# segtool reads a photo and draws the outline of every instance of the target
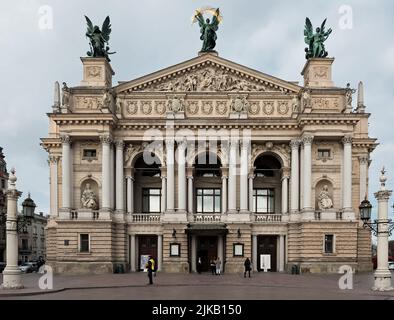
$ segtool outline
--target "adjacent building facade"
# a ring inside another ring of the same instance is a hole
[[[47,260],[57,272],[113,272],[121,266],[124,270],[137,271],[143,268],[146,257],[150,254],[157,259],[159,270],[170,272],[195,272],[197,260],[201,258],[203,269],[207,270],[210,259],[221,258],[224,272],[241,272],[245,258],[250,257],[255,270],[288,271],[295,265],[303,272],[337,272],[341,265],[350,265],[359,271],[371,270],[371,234],[362,228],[357,207],[368,192],[369,156],[376,146],[376,140],[368,136],[368,119],[363,100],[363,85],[359,86],[357,106],[352,106],[353,89],[336,87],[331,78],[333,59],[308,59],[302,72],[304,84],[288,82],[224,59],[211,52],[137,79],[112,85],[113,70],[105,58],[82,58],[83,79],[80,85],[70,88],[64,83],[61,99],[58,83],[55,89],[55,103],[49,117],[49,136],[42,139],[42,146],[49,153],[50,173],[51,210],[47,230]]]
[[[19,224],[19,248],[18,252],[19,256],[18,258],[19,262],[36,261],[41,257],[45,260],[46,256],[46,249],[45,230],[47,222],[47,218],[41,211],[38,215],[35,212],[36,205],[29,195],[22,203],[22,213],[18,214]]]

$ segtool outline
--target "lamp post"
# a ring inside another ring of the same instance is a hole
[[[392,194],[392,190],[387,190],[385,186],[387,179],[385,175],[385,169],[383,168],[381,172],[380,180],[381,186],[379,191],[374,194],[374,195],[378,202],[378,219],[373,222],[370,222],[371,216],[372,206],[366,198],[359,206],[361,219],[362,219],[364,228],[369,228],[377,238],[377,268],[374,274],[375,280],[373,290],[378,291],[390,291],[394,289],[391,285],[391,273],[388,268],[388,238],[391,234],[394,227],[394,223],[388,218],[388,203],[389,199]]]
[[[18,227],[17,206],[17,202],[21,194],[16,188],[16,181],[15,170],[11,169],[11,174],[9,178],[9,187],[7,191],[7,209],[6,232],[7,239],[6,244],[7,259],[7,263],[6,267],[3,272],[3,281],[2,288],[7,289],[19,289],[23,288],[21,280],[21,272],[18,267]]]

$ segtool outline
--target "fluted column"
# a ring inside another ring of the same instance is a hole
[[[50,155],[48,160],[50,167],[50,214],[53,218],[54,217],[58,216],[58,168],[59,156]]]
[[[6,249],[7,263],[6,267],[3,272],[3,280],[2,287],[5,289],[22,289],[23,287],[21,279],[21,272],[18,267],[18,244],[17,215],[17,206],[18,198],[23,194],[16,189],[16,178],[14,169],[12,169],[9,179],[8,190],[6,191],[7,199],[7,210],[6,233]]]
[[[368,155],[364,155],[359,157],[360,177],[360,200],[359,202],[363,201],[368,194],[367,186],[368,166],[369,159]]]
[[[129,214],[133,214],[134,212],[134,179],[132,175],[128,175],[130,176],[126,176],[127,186],[127,213]]]
[[[292,140],[290,144],[291,148],[291,203],[291,213],[295,213],[299,211],[299,149],[300,141],[298,140]]]
[[[250,171],[253,172],[249,174],[249,207],[249,211],[252,212],[253,210],[253,197],[254,179],[255,179],[254,168]]]
[[[162,189],[161,192],[161,212],[163,212],[163,214],[166,210],[167,190],[167,181],[166,172],[166,168],[162,167],[161,170]]]
[[[313,136],[307,135],[302,138],[304,149],[304,164],[303,169],[304,167],[303,174],[304,178],[303,185],[304,185],[303,192],[303,211],[309,211],[313,210],[312,207],[312,200],[311,196],[312,190],[312,146]]]
[[[123,152],[124,148],[124,143],[122,140],[118,140],[117,142],[116,140],[116,210],[122,212],[124,212],[124,156]]]
[[[188,186],[187,190],[188,198],[188,213],[191,214],[193,213],[194,202],[193,199],[194,199],[193,194],[193,168],[188,168],[188,172],[187,176]]]
[[[252,257],[253,271],[256,272],[258,267],[257,260],[258,260],[257,253],[257,235],[252,235]]]
[[[343,160],[344,158],[343,171],[343,207],[344,211],[351,211],[352,209],[351,195],[352,195],[352,136],[345,136],[342,140],[344,147],[344,155]]]
[[[228,192],[228,211],[233,213],[237,211],[236,203],[237,197],[237,190],[236,186],[237,176],[237,161],[238,145],[238,141],[234,139],[231,142],[230,146],[229,169]]]
[[[241,148],[241,156],[240,185],[240,211],[244,213],[249,211],[248,210],[248,183],[249,151],[249,142],[247,141],[242,141]]]
[[[71,209],[71,167],[72,169],[71,160],[71,141],[70,136],[66,135],[61,135],[62,147],[62,208],[67,209]]]
[[[377,268],[374,274],[375,280],[373,290],[380,291],[389,291],[393,290],[391,283],[391,273],[388,267],[388,239],[389,235],[388,214],[388,203],[390,198],[392,194],[392,190],[386,190],[386,184],[387,178],[385,175],[385,171],[384,167],[381,173],[380,180],[381,186],[379,191],[374,194],[374,195],[378,202],[378,211],[377,240]]]
[[[288,168],[284,168],[282,174],[282,214],[288,214],[288,192],[289,174],[289,170]]]
[[[167,161],[167,211],[173,212],[175,207],[174,206],[174,191],[175,187],[174,166],[174,140],[172,140],[168,139],[167,141],[166,139]]]
[[[157,259],[158,263],[158,269],[156,270],[160,271],[162,270],[163,256],[163,237],[162,235],[158,235],[158,255]]]
[[[227,168],[222,168],[222,178],[221,176],[222,182],[222,214],[228,213],[227,212],[227,205],[228,199],[227,201],[228,190],[227,186],[228,180],[228,172]]]
[[[102,210],[109,210],[111,206],[111,185],[110,164],[111,160],[110,159],[110,152],[111,150],[110,145],[112,141],[109,135],[101,136],[100,138],[102,145]]]
[[[110,146],[110,208],[113,210],[115,207],[115,165],[114,152],[114,148],[113,141],[111,141]]]
[[[178,210],[182,212],[186,212],[186,194],[187,190],[186,183],[186,170],[185,161],[186,141],[180,141],[182,142],[178,142]]]

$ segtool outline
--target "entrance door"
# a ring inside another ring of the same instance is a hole
[[[157,264],[157,236],[139,236],[138,239],[138,263],[139,269],[140,271],[144,269],[145,267],[145,261],[147,256],[152,256]]]
[[[201,236],[197,238],[197,254],[196,261],[198,261],[198,258],[201,258],[202,265],[202,269],[201,271],[205,272],[210,271],[210,261],[211,259],[215,259],[217,258],[218,250],[218,237],[216,236]]]
[[[259,267],[261,266],[260,259],[260,255],[270,255],[271,257],[271,269],[268,271],[275,272],[277,271],[277,236],[258,236],[257,242],[258,242],[257,246],[258,246],[257,250],[258,258],[258,271],[264,271]]]

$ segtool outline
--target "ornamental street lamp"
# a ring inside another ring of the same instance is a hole
[[[381,172],[380,181],[381,185],[380,190],[376,193],[374,195],[378,202],[378,219],[373,222],[370,222],[371,216],[372,206],[368,200],[366,199],[362,201],[359,207],[361,220],[363,221],[363,228],[369,228],[377,238],[377,268],[374,274],[375,281],[374,286],[372,289],[376,291],[390,291],[394,289],[391,285],[391,273],[388,268],[388,238],[391,234],[394,227],[394,223],[388,219],[388,203],[389,199],[392,194],[392,190],[387,190],[385,186],[387,179],[385,175],[385,169],[383,168]]]

